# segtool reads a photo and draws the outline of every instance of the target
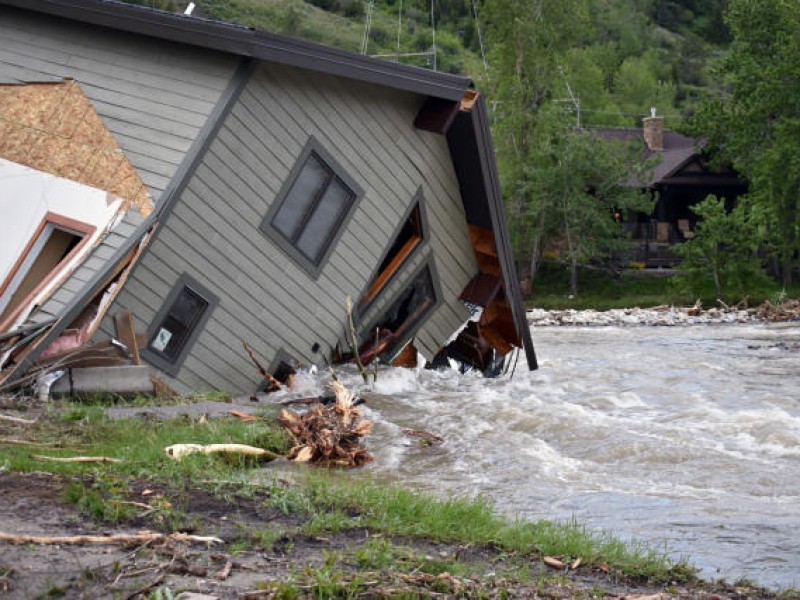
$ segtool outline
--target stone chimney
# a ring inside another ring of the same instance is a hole
[[[656,109],[654,106],[651,110],[651,116],[643,119],[643,136],[649,150],[660,151],[664,149],[663,143],[664,119],[662,116],[656,116]]]

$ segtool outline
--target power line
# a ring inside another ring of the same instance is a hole
[[[580,100],[574,96],[570,85],[564,73],[563,67],[559,66],[558,69],[560,74],[566,85],[567,90],[571,101],[574,105],[577,118],[576,128],[579,129],[581,128],[581,113]]]
[[[368,48],[370,33],[372,17],[374,8],[374,0],[369,0],[367,4],[365,20],[365,28],[361,43],[360,52],[362,55],[366,55]]]
[[[472,0],[472,5],[476,29],[478,37],[485,73],[488,79],[489,75],[484,44],[480,26],[480,22],[478,16],[476,0]]]
[[[398,21],[397,39],[396,54],[396,62],[399,63],[400,53],[400,46],[402,27],[402,18],[403,0],[399,0]]]
[[[431,0],[431,25],[432,31],[433,53],[433,71],[437,71],[437,58],[436,37],[436,33],[434,13],[434,1],[436,0]]]

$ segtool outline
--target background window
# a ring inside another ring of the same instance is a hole
[[[312,273],[317,274],[361,192],[357,185],[319,144],[312,138],[302,153],[287,182],[261,226],[262,230]]]

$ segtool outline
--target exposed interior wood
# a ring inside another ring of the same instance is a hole
[[[410,238],[391,259],[385,268],[376,276],[367,292],[359,302],[359,307],[364,308],[372,302],[396,273],[408,258],[415,248],[417,248],[422,241],[422,230],[421,217],[418,206],[411,214],[410,219],[413,224],[415,229],[414,233]]]
[[[521,342],[520,336],[516,330],[512,312],[505,295],[502,283],[502,272],[498,257],[497,246],[492,230],[470,224],[470,237],[480,271],[460,295],[463,300],[484,307],[476,334],[502,355],[509,353],[514,345],[519,346]],[[495,288],[490,284],[494,281],[498,284]]]
[[[459,297],[462,301],[468,302],[477,306],[486,307],[493,301],[502,288],[502,282],[499,277],[488,273],[481,272],[476,275],[467,285],[461,293]]]
[[[502,277],[502,270],[498,259],[497,248],[492,230],[471,224],[469,226],[472,246],[475,254],[476,261],[481,272],[492,274],[500,278]]]
[[[111,306],[114,300],[124,287],[127,280],[142,254],[152,239],[155,231],[159,225],[156,222],[143,237],[137,246],[130,250],[103,282],[100,293],[95,295],[95,299],[97,299],[106,292],[113,281],[116,281],[116,286],[111,292],[105,303],[100,304],[97,315],[93,325],[88,332],[88,339],[93,338],[100,326],[106,312]],[[144,341],[137,342],[140,348],[148,343]],[[141,338],[137,337],[137,341]]]
[[[393,367],[416,368],[418,365],[418,352],[416,347],[412,343],[408,343],[392,362]]]
[[[68,350],[50,356],[37,362],[36,367],[52,367],[56,368],[77,367],[112,366],[130,364],[130,360],[119,346],[110,341],[103,341]]]
[[[141,358],[139,352],[139,345],[137,341],[134,323],[132,314],[127,311],[117,313],[114,317],[115,328],[117,337],[123,344],[125,344],[131,353],[133,363],[137,365],[141,364]]]
[[[39,83],[0,85],[0,155],[8,160],[103,190],[124,199],[123,211],[133,205],[145,216],[152,211],[152,204],[148,190],[112,135],[108,130],[75,80],[69,79],[59,83]]]
[[[479,91],[472,89],[466,91],[464,97],[460,103],[460,110],[463,112],[469,112],[472,110],[480,95]]]

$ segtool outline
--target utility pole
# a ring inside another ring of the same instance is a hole
[[[564,73],[563,67],[559,66],[559,72],[565,83],[569,96],[569,101],[573,104],[576,114],[576,128],[581,130],[581,118],[580,99],[574,96],[569,83]]]

